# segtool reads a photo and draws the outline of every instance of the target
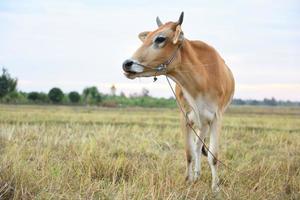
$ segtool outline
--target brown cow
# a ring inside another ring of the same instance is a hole
[[[140,33],[139,37],[143,43],[134,54],[131,59],[126,60],[123,64],[123,69],[127,78],[133,79],[137,77],[144,77],[166,75],[176,82],[176,97],[184,108],[186,114],[190,124],[194,125],[202,140],[208,135],[210,135],[210,140],[208,156],[208,160],[212,175],[212,188],[214,192],[219,190],[218,184],[219,180],[217,173],[217,161],[210,152],[217,156],[219,143],[220,131],[222,116],[225,110],[230,103],[234,93],[234,79],[232,73],[216,50],[207,44],[201,41],[192,41],[185,38],[181,29],[183,18],[182,12],[178,22],[169,22],[164,24],[157,18],[158,29]],[[187,173],[186,180],[193,181],[199,177],[201,168],[201,150],[203,146],[202,142],[196,137],[191,128],[185,121],[186,117],[182,113],[181,120],[181,124],[185,137],[187,164]]]

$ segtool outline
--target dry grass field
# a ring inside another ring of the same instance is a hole
[[[222,132],[220,152],[220,159],[240,173],[233,172],[219,165],[219,173],[221,180],[221,190],[219,194],[215,195],[211,193],[210,184],[210,172],[207,162],[203,162],[201,179],[193,184],[185,184],[185,160],[183,139],[179,126],[179,111],[170,109],[143,109],[139,108],[111,109],[91,107],[37,106],[14,106],[0,105],[0,199],[179,199],[292,199],[300,199],[300,108],[233,107],[225,114]]]

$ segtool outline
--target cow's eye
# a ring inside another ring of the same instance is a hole
[[[163,36],[159,36],[155,38],[154,42],[157,44],[163,43],[166,39],[167,38]]]

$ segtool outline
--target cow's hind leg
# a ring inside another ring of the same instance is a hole
[[[219,135],[221,119],[218,119],[216,116],[211,123],[210,132],[210,138],[209,151],[211,152],[208,152],[208,162],[211,170],[212,178],[212,189],[214,192],[218,192],[219,190],[219,180],[217,172],[217,164],[218,160],[217,159],[218,155],[219,141]]]

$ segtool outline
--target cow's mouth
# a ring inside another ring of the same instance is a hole
[[[132,79],[136,78],[138,76],[136,75],[140,73],[129,71],[125,71],[124,74],[127,78]]]
[[[124,74],[127,78],[132,79],[139,77],[149,77],[154,76],[153,72],[152,71],[142,72],[138,72],[126,71],[128,72],[124,72]]]

